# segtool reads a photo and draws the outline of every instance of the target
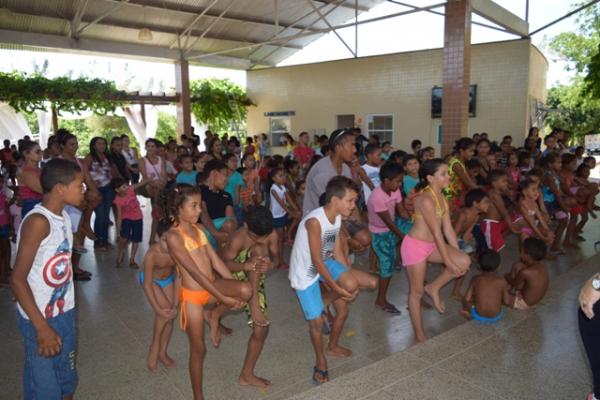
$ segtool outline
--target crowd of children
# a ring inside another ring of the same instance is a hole
[[[16,172],[6,156],[2,157],[8,180],[22,188],[9,200],[4,193],[5,180],[0,177],[0,285],[9,281],[19,306],[19,327],[25,339],[25,398],[34,398],[40,390],[51,390],[59,398],[72,398],[77,381],[74,362],[73,276],[88,273],[77,268],[85,236],[96,240],[97,249],[108,247],[108,221],[96,225],[94,231],[88,226],[92,210],[101,216],[113,209],[118,241],[117,267],[123,263],[129,242],[129,266],[137,269],[136,254],[145,227],[138,194],[152,199],[151,243],[137,277],[155,313],[154,331],[147,358],[148,369],[155,370],[159,362],[168,368],[174,364],[167,352],[175,318],[188,337],[190,378],[195,399],[202,399],[202,372],[205,355],[204,326],[207,322],[213,347],[232,331],[220,323],[226,310],[245,309],[251,332],[238,384],[268,388],[270,381],[254,373],[271,325],[265,289],[268,271],[285,270],[305,318],[316,359],[311,379],[316,385],[329,380],[327,356],[348,357],[353,353],[338,342],[350,307],[360,290],[376,290],[375,307],[394,316],[402,313],[387,297],[395,271],[405,269],[409,284],[408,307],[416,342],[427,340],[421,311],[431,303],[440,314],[447,310],[439,291],[454,279],[453,297],[463,302],[462,315],[483,323],[494,323],[503,317],[502,305],[525,311],[541,301],[548,287],[548,274],[542,261],[564,255],[564,248],[577,248],[588,217],[596,218],[598,185],[588,179],[596,161],[593,157],[584,157],[580,148],[569,149],[564,131],[556,130],[545,137],[543,153],[535,134],[530,134],[522,147],[514,148],[509,135],[499,145],[490,142],[485,133],[459,139],[452,153],[436,159],[434,149],[414,140],[411,154],[380,143],[377,136],[365,138],[357,128],[335,130],[330,137],[310,139],[304,131],[287,156],[269,155],[264,136],[242,149],[237,139],[223,140],[207,131],[205,152],[199,152],[197,135],[183,136],[181,146],[148,140],[145,158],[118,147],[105,156],[105,139],[92,140],[89,161],[76,159],[77,139],[66,131],[57,140],[56,154],[40,168],[41,150],[36,142],[21,143],[21,159]],[[504,277],[497,274],[508,233],[518,236],[520,259]],[[463,294],[462,283],[473,262],[478,265],[482,273],[472,278]],[[355,262],[357,254],[369,252],[369,271],[362,271]],[[444,265],[435,279],[425,281],[429,263]],[[17,236],[17,255],[12,275],[10,269],[11,237]],[[22,207],[23,222],[11,217],[14,205]],[[326,346],[323,340],[324,331],[330,335]],[[93,195],[84,194],[84,182]],[[57,368],[69,373],[52,374]]]

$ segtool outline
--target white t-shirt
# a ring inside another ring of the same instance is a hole
[[[303,214],[306,215],[311,211],[319,207],[319,197],[325,192],[327,184],[334,177],[339,175],[333,165],[329,156],[327,156],[319,160],[310,170],[306,178],[306,185],[303,203]],[[342,166],[341,175],[352,178],[351,171],[349,167],[344,163]]]
[[[304,290],[316,281],[320,276],[312,261],[309,244],[308,233],[305,224],[308,219],[315,219],[319,222],[321,229],[321,259],[324,261],[333,256],[335,242],[341,227],[341,215],[336,216],[333,225],[326,216],[323,206],[312,211],[303,218],[298,227],[290,258],[290,267],[288,277],[291,283],[291,287],[297,290]]]
[[[70,217],[63,209],[61,216],[54,214],[39,203],[27,215],[23,221],[35,214],[43,215],[48,220],[50,227],[49,235],[42,240],[33,261],[31,269],[27,277],[27,281],[32,291],[34,299],[39,310],[47,319],[57,316],[74,308],[75,304],[71,258],[71,251],[73,240]],[[18,303],[18,310],[25,319],[29,318]],[[19,245],[22,231],[20,229],[17,240],[17,246]]]
[[[274,218],[280,218],[286,215],[287,213],[285,210],[274,197],[272,192],[274,191],[285,203],[285,194],[287,190],[285,186],[280,187],[274,183],[271,188],[270,195],[270,204],[271,212]]]
[[[381,181],[379,175],[380,167],[376,167],[368,165],[369,164],[365,164],[360,167],[365,171],[367,176],[373,184],[375,188],[376,187],[380,186]],[[371,193],[371,190],[368,185],[364,182],[362,182],[362,186],[363,190],[365,203],[367,203]]]

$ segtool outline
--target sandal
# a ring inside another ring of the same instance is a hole
[[[313,369],[313,384],[318,386],[329,381],[328,371],[326,370],[321,370],[319,369],[315,366]],[[316,380],[315,375],[319,375],[320,376],[322,380],[317,379]]]
[[[386,306],[382,307],[380,307],[382,311],[384,311],[394,315],[401,315],[401,311],[391,304],[387,304]]]
[[[139,267],[135,261],[131,261],[133,262],[130,262],[129,267],[132,269],[138,269]]]
[[[73,246],[72,251],[79,254],[84,254],[88,252],[88,251],[85,247],[79,246]]]
[[[73,276],[73,280],[78,281],[89,281],[91,280],[91,276],[84,273],[74,273]]]

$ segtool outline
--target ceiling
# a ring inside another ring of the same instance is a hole
[[[327,33],[386,0],[7,0],[0,0],[0,46],[4,48],[99,53],[151,59],[176,60],[186,58],[192,63],[244,69],[260,66],[273,66]]]

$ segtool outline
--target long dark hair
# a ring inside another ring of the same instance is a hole
[[[171,222],[171,224],[179,222],[177,214],[179,209],[187,198],[193,195],[200,195],[200,190],[198,187],[187,184],[177,184],[173,189],[161,191],[160,200],[165,216],[163,219]]]
[[[93,160],[101,164],[101,160],[99,155],[95,148],[96,143],[101,140],[104,141],[105,145],[105,151],[103,155],[106,157],[106,152],[108,149],[108,145],[106,140],[102,137],[95,137],[91,139],[89,147],[89,153]]]
[[[416,191],[421,190],[426,188],[429,184],[428,179],[427,181],[427,176],[434,175],[441,166],[446,163],[440,158],[433,158],[435,159],[428,160],[421,162],[419,170],[419,182],[416,186]]]

